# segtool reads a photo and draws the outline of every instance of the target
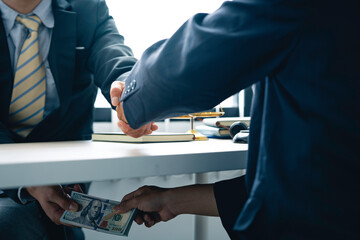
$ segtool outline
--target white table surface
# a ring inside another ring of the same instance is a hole
[[[217,139],[211,139],[207,141],[202,141],[167,143],[153,143],[139,144],[104,142],[80,141],[10,144],[0,144],[0,189],[22,186],[40,185],[95,181],[137,177],[142,177],[206,172],[241,169],[246,167],[247,144],[233,144],[231,140]]]

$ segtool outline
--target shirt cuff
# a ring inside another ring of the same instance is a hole
[[[30,202],[36,201],[35,200],[35,198],[34,198],[29,194],[25,188],[26,187],[19,187],[17,197],[18,195],[18,198],[21,204],[25,204],[24,205]]]
[[[116,80],[117,81],[125,82],[126,79],[129,75],[131,71],[127,71],[129,72],[126,72],[120,75]]]

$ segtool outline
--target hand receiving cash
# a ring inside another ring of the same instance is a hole
[[[99,198],[73,191],[70,197],[79,204],[79,211],[75,212],[65,211],[60,220],[63,223],[86,228],[98,231],[116,235],[127,236],[134,218],[136,215],[136,210],[134,209],[126,213],[122,214],[115,213],[112,208],[120,203],[118,202]]]

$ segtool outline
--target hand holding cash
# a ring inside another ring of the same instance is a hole
[[[163,221],[165,222],[170,220],[181,214],[192,214],[208,216],[219,216],[213,189],[213,184],[196,184],[173,188],[162,188],[154,186],[144,186],[124,196],[124,197],[119,205],[114,207],[114,211],[120,213],[124,213],[132,209],[138,209],[138,213],[134,220],[139,225],[143,224],[147,227],[151,227],[159,222]]]
[[[143,186],[137,190],[125,195],[120,204],[114,207],[114,210],[120,213],[126,212],[131,209],[135,208],[139,210],[134,220],[139,225],[143,224],[147,227],[152,227],[157,223],[161,221],[166,221],[170,220],[178,215],[179,213],[175,211],[173,207],[174,205],[172,199],[181,199],[182,195],[177,195],[177,191],[167,191],[170,189],[153,186]]]
[[[99,198],[73,191],[70,197],[79,204],[79,211],[75,212],[65,211],[60,220],[63,223],[86,228],[98,231],[116,235],[127,236],[131,226],[133,220],[136,214],[136,210],[133,209],[123,214],[116,213],[112,208],[120,203],[118,202]]]

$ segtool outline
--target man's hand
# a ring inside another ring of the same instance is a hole
[[[120,213],[124,213],[129,211],[134,208],[136,208],[140,210],[135,218],[135,222],[140,225],[144,223],[146,227],[151,227],[157,223],[161,221],[167,221],[177,216],[169,207],[168,203],[169,197],[166,193],[167,193],[169,189],[161,188],[153,186],[144,186],[133,192],[128,194],[122,199],[121,203],[113,209]]]
[[[144,186],[133,192],[126,195],[122,200],[120,204],[114,207],[114,210],[120,213],[124,213],[134,208],[140,210],[135,218],[135,222],[140,225],[145,223],[145,226],[150,227],[161,221],[167,221],[181,214],[194,214],[208,216],[219,216],[213,189],[213,184],[197,184],[186,186],[166,189],[153,186]]]
[[[114,107],[117,107],[120,103],[120,99],[123,91],[125,87],[125,83],[120,81],[114,81],[111,86],[110,93],[111,102]]]
[[[158,129],[158,126],[153,122],[147,124],[137,129],[132,129],[129,125],[126,119],[123,107],[123,102],[120,102],[120,100],[123,90],[125,86],[125,83],[118,81],[114,81],[111,86],[110,93],[111,101],[112,105],[116,107],[117,115],[119,120],[118,125],[121,130],[127,135],[137,138],[146,135],[150,134]]]
[[[27,187],[26,189],[30,195],[34,197],[40,204],[42,208],[46,214],[54,223],[58,225],[63,224],[60,222],[60,218],[65,210],[76,212],[78,209],[78,204],[74,200],[70,199],[69,195],[73,191],[82,192],[82,191],[79,185],[75,185],[74,188],[70,188],[66,187],[62,188],[59,184],[55,186],[49,186],[31,187]]]
[[[123,108],[123,102],[121,102],[117,107],[116,109],[118,114],[118,117],[120,121],[118,122],[118,126],[125,134],[135,138],[141,137],[141,136],[150,134],[158,129],[158,126],[153,122],[148,123],[137,129],[134,129],[130,127],[126,120]]]

